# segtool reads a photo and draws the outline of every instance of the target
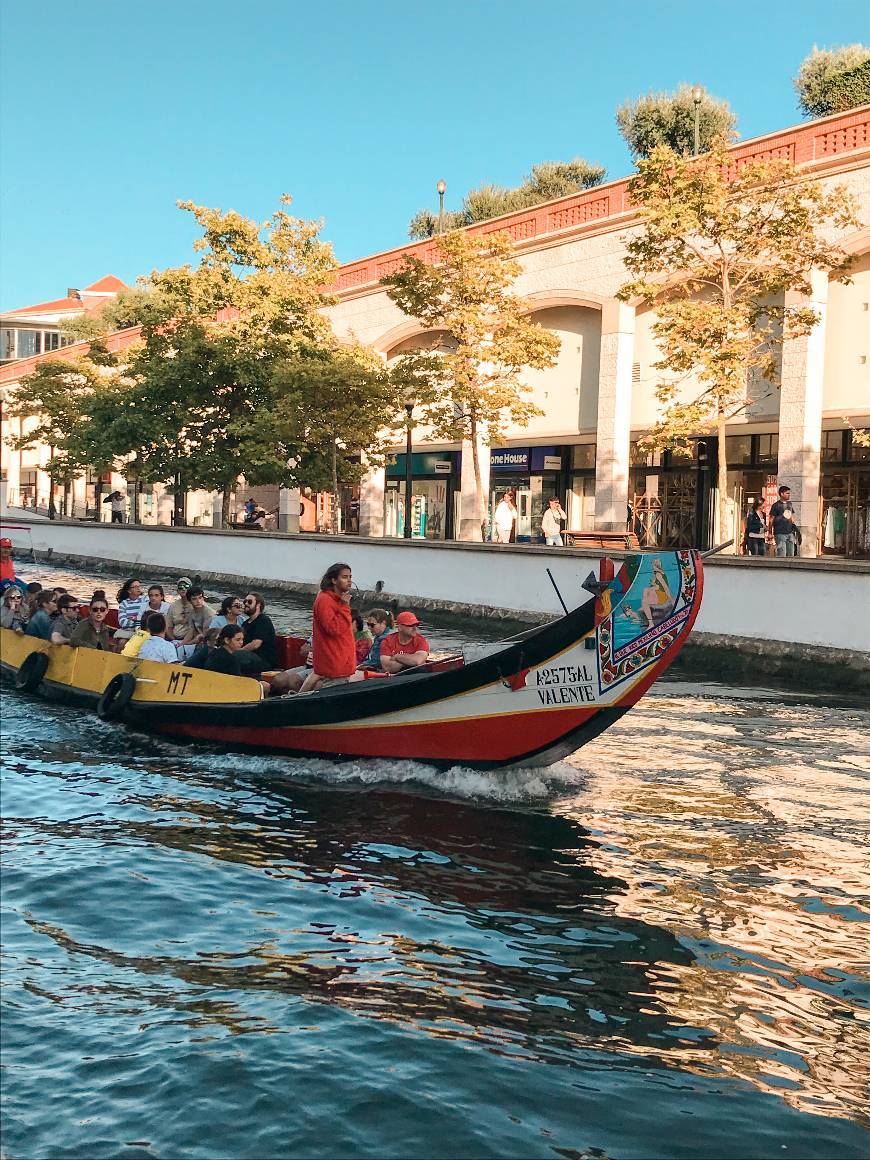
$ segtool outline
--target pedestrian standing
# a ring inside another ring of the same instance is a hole
[[[786,485],[781,485],[778,489],[779,500],[772,505],[770,511],[768,519],[768,537],[772,536],[775,541],[777,557],[796,557],[796,534],[795,511],[790,499],[791,489]]]
[[[122,492],[115,490],[103,499],[103,503],[111,503],[111,523],[116,523],[123,524],[125,515],[126,505],[126,501]]]
[[[517,511],[516,507],[514,506],[512,492],[505,490],[495,510],[494,519],[496,538],[498,543],[507,544],[511,542]]]
[[[553,496],[549,500],[548,507],[543,515],[541,525],[547,546],[563,546],[563,539],[561,533],[561,524],[568,518],[557,497]]]
[[[744,531],[744,550],[746,554],[754,556],[765,556],[766,538],[763,502],[755,498],[751,503],[746,517]]]

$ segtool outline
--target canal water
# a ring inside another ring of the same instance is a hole
[[[7,1160],[41,1157],[548,1157],[572,1160],[690,1157],[861,1157],[870,1153],[868,981],[870,706],[772,690],[689,685],[663,682],[620,724],[551,770],[484,774],[458,769],[443,774],[401,762],[346,763],[243,756],[175,745],[4,689],[2,718],[5,849],[2,883],[2,1151]],[[281,623],[303,625],[305,607],[287,602],[272,609]],[[59,582],[87,596],[96,577],[69,573]],[[493,625],[465,625],[462,634],[491,639]],[[458,626],[426,624],[440,645]]]

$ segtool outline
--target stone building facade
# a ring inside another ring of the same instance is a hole
[[[617,301],[616,293],[627,277],[623,262],[626,241],[637,228],[627,197],[627,179],[471,227],[475,232],[508,231],[523,269],[515,289],[531,301],[535,319],[562,338],[558,365],[527,377],[542,414],[524,428],[508,430],[505,448],[482,449],[492,511],[499,492],[509,486],[518,498],[517,538],[539,538],[541,512],[549,495],[556,494],[568,511],[568,525],[575,530],[623,530],[632,518],[643,541],[653,544],[708,543],[732,534],[750,497],[769,497],[778,480],[789,482],[802,533],[804,556],[829,551],[870,554],[870,453],[852,439],[851,426],[870,426],[870,108],[865,107],[742,143],[734,148],[735,160],[787,157],[825,185],[845,184],[855,196],[863,226],[843,240],[856,259],[851,284],[843,285],[814,274],[812,300],[822,319],[810,336],[785,342],[779,383],[753,393],[754,404],[728,425],[730,529],[715,528],[715,441],[700,432],[693,457],[638,455],[636,442],[656,419],[653,311]],[[378,281],[399,267],[405,253],[427,258],[434,244],[428,240],[342,266],[336,286],[337,303],[329,312],[336,334],[368,343],[387,359],[431,340],[391,302]],[[422,429],[414,437],[414,535],[459,536],[474,509],[469,447],[433,443]],[[396,463],[366,477],[360,495],[360,531],[367,535],[397,534],[402,521],[404,456],[398,446]]]

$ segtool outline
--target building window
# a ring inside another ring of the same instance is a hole
[[[855,435],[858,434],[865,438],[870,436],[870,429],[864,429],[854,432],[856,433],[849,432],[848,456],[849,462],[866,462],[870,461],[870,446],[863,445],[855,441]]]
[[[841,463],[845,460],[844,450],[845,430],[822,432],[820,459],[822,463]]]
[[[41,332],[32,330],[17,330],[17,357],[22,359],[32,357],[41,353]]]
[[[752,435],[740,435],[738,436],[726,436],[726,451],[728,464],[733,466],[748,465],[752,462]]]
[[[5,327],[0,330],[0,357],[3,360],[11,360],[16,357],[15,350],[16,349],[15,338],[16,333],[14,329]]]
[[[764,434],[755,436],[756,446],[756,463],[761,465],[776,464],[778,455],[778,434]]]
[[[58,349],[60,345],[60,336],[58,332],[50,332],[46,331],[43,336],[44,340],[44,351],[47,352]]]
[[[596,458],[596,444],[586,444],[572,447],[572,468],[575,470],[594,470]]]

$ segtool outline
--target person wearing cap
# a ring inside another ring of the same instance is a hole
[[[2,537],[0,540],[0,582],[11,583],[17,583],[14,562],[12,556],[12,542],[10,538]]]
[[[192,610],[186,595],[192,586],[192,579],[182,575],[177,582],[177,597],[171,604],[165,615],[167,623],[166,634],[167,639],[182,640],[188,631],[188,621]]]
[[[428,659],[429,647],[427,640],[417,630],[419,622],[415,614],[409,611],[403,611],[396,618],[396,631],[388,635],[381,645],[380,654],[381,669],[388,673],[395,674],[407,669],[423,664]]]
[[[796,557],[796,534],[795,511],[790,499],[791,489],[786,485],[781,485],[778,489],[779,500],[771,505],[768,520],[768,534],[773,536],[776,541],[776,557]]]

